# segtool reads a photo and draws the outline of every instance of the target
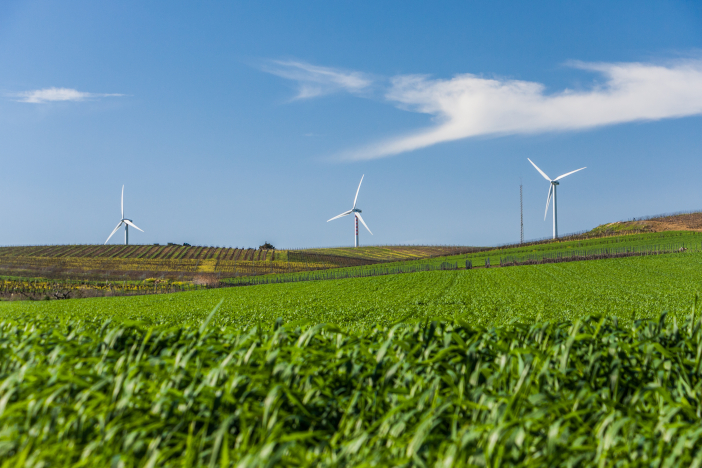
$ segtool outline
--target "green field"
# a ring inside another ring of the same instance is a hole
[[[605,319],[586,318],[574,324],[513,325],[494,329],[476,328],[462,322],[380,328],[361,334],[347,334],[331,326],[300,327],[272,325],[242,329],[207,324],[155,329],[137,324],[73,323],[69,334],[56,333],[50,320],[0,325],[0,461],[3,467],[98,466],[138,467],[407,466],[700,466],[702,459],[701,395],[702,333],[699,322],[638,322],[629,328]]]
[[[171,258],[152,259],[141,257],[139,253],[155,249],[159,252],[167,246],[79,246],[15,247],[0,248],[0,276],[17,278],[19,284],[4,284],[0,289],[0,300],[30,299],[35,300],[62,294],[61,289],[75,290],[71,297],[91,297],[107,295],[104,285],[111,284],[109,295],[153,294],[150,281],[167,282],[170,290],[189,289],[184,283],[210,287],[229,285],[263,284],[314,279],[337,279],[350,277],[373,276],[420,270],[446,269],[443,264],[463,269],[470,261],[474,267],[482,267],[489,258],[491,266],[499,265],[504,258],[506,262],[551,255],[568,256],[572,253],[594,252],[602,249],[625,249],[668,250],[682,246],[698,251],[702,246],[702,233],[686,231],[669,231],[664,232],[602,237],[590,239],[552,241],[492,248],[407,246],[319,249],[292,251],[261,251],[194,247],[168,246],[168,249],[187,249],[191,258],[184,259],[179,253]],[[123,252],[129,247],[128,256],[88,256],[102,252],[106,254]],[[114,289],[116,284],[122,284],[118,291]],[[48,287],[39,287],[34,283],[41,283]]]
[[[657,246],[663,246],[671,244],[684,244],[688,247],[699,250],[702,246],[702,232],[684,231],[665,231],[667,232],[625,235],[574,241],[559,241],[523,246],[513,246],[505,248],[494,249],[463,256],[446,257],[450,259],[457,258],[464,258],[471,259],[475,265],[483,265],[486,258],[490,258],[492,266],[497,264],[500,256],[535,254],[539,253],[568,252],[572,250],[585,250],[603,248]]]
[[[516,267],[402,274],[377,277],[226,288],[214,290],[134,297],[96,298],[73,301],[21,301],[4,308],[1,317],[23,320],[29,318],[77,318],[101,321],[106,318],[136,320],[157,324],[174,324],[202,320],[220,299],[225,299],[215,321],[227,325],[248,326],[259,322],[270,323],[281,317],[286,322],[301,320],[336,324],[349,330],[363,330],[375,324],[387,325],[407,316],[416,321],[431,318],[452,319],[457,316],[474,324],[497,325],[516,319],[573,319],[589,313],[615,315],[626,321],[634,314],[639,318],[656,316],[665,310],[674,315],[687,313],[695,293],[702,287],[702,252],[686,252],[678,254]]]
[[[515,267],[411,273],[374,277],[237,287],[147,296],[95,298],[77,300],[4,302],[0,308],[0,467],[107,466],[126,467],[255,466],[500,466],[611,465],[702,466],[702,338],[698,294],[702,286],[702,252],[691,250],[673,254]],[[629,245],[698,241],[694,235],[662,238],[628,237]],[[583,247],[561,242],[560,249]]]

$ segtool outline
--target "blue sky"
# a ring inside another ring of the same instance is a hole
[[[563,180],[558,193],[559,232],[568,233],[625,218],[702,207],[702,3],[689,1],[555,2],[45,2],[12,0],[0,3],[0,196],[3,203],[0,244],[103,243],[120,218],[120,189],[125,184],[125,214],[146,232],[130,232],[131,243],[169,242],[247,247],[269,241],[279,247],[339,246],[353,243],[353,218],[325,221],[351,207],[359,179],[366,174],[357,203],[374,235],[361,231],[361,244],[443,244],[488,245],[519,241],[519,182],[523,180],[525,238],[541,238],[551,234],[551,214],[543,221],[548,184],[527,162],[529,157],[552,178],[583,166],[588,168]]]

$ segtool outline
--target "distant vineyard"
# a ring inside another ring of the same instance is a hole
[[[171,245],[66,245],[32,246],[0,247],[0,259],[18,257],[69,258],[100,258],[162,260],[206,260],[231,261],[310,261],[317,255],[322,255],[330,263],[346,266],[352,266],[382,262],[424,258],[471,253],[485,249],[477,247],[455,246],[383,246],[323,248],[284,250],[248,249],[238,248]],[[295,260],[287,258],[289,254],[295,255]]]
[[[360,266],[381,263],[383,260],[370,260],[365,258],[348,256],[334,255],[319,253],[316,251],[288,251],[288,260],[292,262],[311,263],[316,263],[331,264],[338,267]]]
[[[364,260],[369,264],[385,262],[390,262],[438,257],[473,253],[488,249],[483,247],[457,246],[386,246],[348,247],[309,249],[289,251],[289,255],[300,254],[315,254],[333,257],[350,258]]]
[[[0,247],[0,274],[13,276],[95,280],[105,279],[136,280],[152,277],[181,281],[192,281],[203,274],[214,275],[219,279],[272,274],[283,274],[343,267],[353,267],[466,253],[477,252],[479,248],[447,246],[398,246],[293,250],[244,249],[219,247],[168,245],[53,245],[49,246],[34,246]]]
[[[177,245],[156,245],[66,245],[34,246],[0,247],[0,258],[27,257],[68,258],[66,257],[85,258],[147,259],[152,260],[210,260],[233,261],[239,260],[258,261],[266,261],[287,260],[285,251],[279,252],[274,250],[246,249],[219,247],[187,246]]]

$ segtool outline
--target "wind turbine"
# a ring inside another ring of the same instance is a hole
[[[105,245],[109,240],[117,231],[124,223],[125,226],[125,245],[128,245],[128,231],[129,225],[140,231],[145,232],[136,226],[131,220],[124,217],[124,184],[122,190],[122,196],[121,200],[122,214],[121,220],[117,226],[112,232],[105,242]]]
[[[372,236],[372,233],[366,224],[361,216],[361,210],[356,208],[356,206],[358,195],[362,181],[363,181],[364,176],[363,174],[357,190],[352,209],[328,220],[327,222],[339,218],[349,215],[353,213],[355,220],[355,247],[359,247],[358,221],[360,221]]]
[[[564,178],[569,175],[584,169],[587,167],[585,167],[566,173],[552,180],[539,168],[528,158],[529,162],[530,162],[544,178],[550,182],[550,186],[548,194],[546,207],[545,212],[544,219],[545,221],[551,197],[553,197],[553,239],[556,239],[558,236],[557,223],[557,203],[556,190],[560,179]]]

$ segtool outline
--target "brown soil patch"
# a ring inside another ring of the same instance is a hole
[[[695,213],[667,216],[645,220],[616,223],[611,223],[629,226],[635,229],[651,230],[652,232],[673,231],[693,231],[702,232],[702,212],[700,213]]]

